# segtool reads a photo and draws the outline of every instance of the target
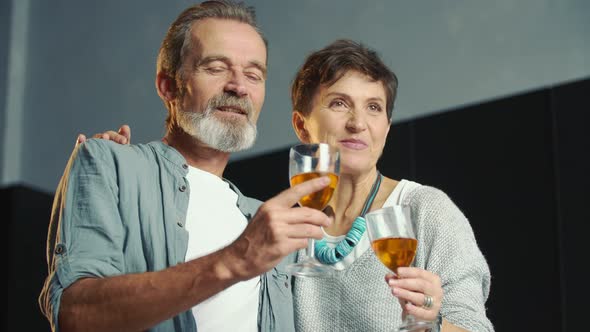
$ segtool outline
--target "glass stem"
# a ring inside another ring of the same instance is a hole
[[[414,316],[410,314],[407,314],[404,319],[404,325],[411,324],[415,323],[416,320]]]
[[[315,260],[315,242],[313,239],[309,239],[308,241],[307,254],[308,258],[314,260]]]

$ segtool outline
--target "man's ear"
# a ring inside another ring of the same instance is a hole
[[[159,96],[166,101],[169,102],[173,101],[176,97],[177,93],[177,88],[175,79],[171,77],[167,74],[163,72],[158,72],[156,78],[156,86]]]
[[[292,124],[295,132],[297,136],[302,143],[309,143],[310,141],[309,133],[305,127],[305,119],[304,115],[300,112],[296,110],[294,110],[292,114]]]

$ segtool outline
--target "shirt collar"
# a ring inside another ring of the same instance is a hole
[[[188,165],[185,158],[183,157],[181,153],[174,148],[166,144],[161,141],[156,141],[149,143],[155,150],[155,151],[173,164],[177,166],[183,175],[185,177],[188,173]],[[252,217],[252,209],[250,199],[243,195],[239,189],[230,181],[224,178],[221,179],[226,182],[227,182],[232,190],[236,193],[238,197],[237,204],[238,208],[245,214],[249,214],[248,218]]]

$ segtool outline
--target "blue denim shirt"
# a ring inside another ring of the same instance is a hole
[[[55,331],[59,330],[58,315],[62,291],[81,277],[102,277],[161,270],[184,262],[188,243],[188,233],[184,228],[190,192],[189,184],[186,178],[188,167],[182,155],[173,148],[161,142],[138,145],[120,145],[109,141],[90,139],[75,149],[68,163],[55,195],[48,235],[47,254],[49,272],[39,299],[41,308]],[[284,264],[294,259],[290,256],[275,268],[261,276],[260,298],[258,324],[260,331],[294,331],[291,283],[289,276],[282,272]],[[188,310],[151,328],[150,331],[198,331],[192,311]],[[262,202],[243,195],[233,184],[229,183],[238,196],[237,205],[249,222]]]

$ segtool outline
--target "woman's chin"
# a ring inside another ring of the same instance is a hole
[[[367,167],[369,166],[365,163],[361,165],[362,164],[349,164],[345,165],[341,163],[340,170],[340,174],[343,175],[352,175],[350,176],[361,175],[367,173],[371,171],[372,167]]]

